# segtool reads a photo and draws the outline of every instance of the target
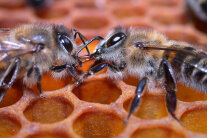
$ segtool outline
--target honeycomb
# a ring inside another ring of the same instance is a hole
[[[44,74],[42,82],[45,99],[41,99],[35,87],[30,88],[26,87],[22,84],[22,79],[16,80],[13,86],[9,89],[0,105],[0,137],[31,138],[67,138],[80,137],[91,138],[100,137],[104,138],[113,137],[125,138],[129,137],[133,138],[140,137],[147,138],[151,137],[156,138],[182,138],[207,137],[207,94],[197,91],[178,83],[178,90],[177,94],[178,100],[176,115],[184,125],[181,126],[168,114],[165,103],[165,90],[158,88],[152,91],[145,91],[140,106],[130,119],[127,126],[124,125],[124,120],[127,116],[130,103],[139,80],[130,76],[123,80],[116,81],[111,80],[104,76],[106,69],[96,75],[86,80],[83,84],[78,87],[73,86],[74,80],[69,76],[55,81],[48,72]],[[0,27],[7,27],[11,28],[24,23],[32,23],[36,22],[51,23],[62,23],[69,28],[74,27],[89,38],[91,38],[97,35],[105,36],[110,29],[118,25],[143,27],[157,30],[167,35],[170,39],[195,43],[207,44],[207,34],[197,28],[189,17],[186,7],[186,0],[83,0],[51,0],[50,4],[38,9],[30,6],[23,0],[0,0]],[[86,71],[94,61],[86,62],[80,69]],[[97,43],[97,42],[89,46],[92,51]],[[203,47],[205,51],[207,48]]]

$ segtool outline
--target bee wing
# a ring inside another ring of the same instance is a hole
[[[150,50],[162,50],[178,53],[182,53],[188,55],[194,56],[200,58],[207,58],[207,54],[206,52],[207,48],[206,48],[207,46],[205,44],[201,44],[191,43],[190,47],[186,47],[182,48],[183,47],[168,47],[164,45],[156,45],[158,46],[150,45],[144,46],[143,49]]]
[[[36,46],[30,44],[26,44],[14,42],[6,40],[1,40],[0,38],[0,62],[2,61],[9,60],[13,58],[21,56],[27,54],[36,52],[37,48]]]
[[[207,52],[207,45],[205,44],[198,43],[194,43],[190,42],[192,43],[188,43],[191,44],[192,47],[198,50]]]
[[[27,54],[36,52],[37,48],[37,46],[30,44],[26,44],[18,42],[16,42],[9,40],[9,36],[11,29],[7,28],[1,28],[0,31],[0,62],[2,61],[9,60],[13,58],[21,56]]]
[[[9,28],[0,28],[0,32],[10,32],[12,30]]]

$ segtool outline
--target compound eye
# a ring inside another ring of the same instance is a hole
[[[58,40],[61,46],[67,53],[71,53],[72,49],[73,51],[73,47],[72,43],[68,37],[64,35],[59,35]]]
[[[107,47],[110,47],[116,44],[125,38],[126,36],[124,33],[120,32],[115,34],[108,40],[107,45]]]

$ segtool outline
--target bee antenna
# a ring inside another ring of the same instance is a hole
[[[77,35],[78,35],[84,45],[87,43],[83,40],[85,39],[87,41],[89,40],[77,30],[73,28],[72,27],[72,31],[75,32],[74,37],[75,40]],[[89,55],[90,55],[90,51],[89,51],[88,47],[85,47]]]
[[[88,41],[87,40],[83,47],[79,50],[77,51],[76,56],[77,58],[78,56],[78,55],[84,48],[88,48],[86,47],[95,40],[102,40],[104,39],[100,36],[97,36],[92,39]],[[89,52],[89,57],[91,55]]]

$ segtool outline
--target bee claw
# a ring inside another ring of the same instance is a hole
[[[76,82],[75,85],[77,87],[83,82],[80,80]]]
[[[128,116],[124,121],[124,125],[127,126],[128,124]]]
[[[40,93],[40,97],[41,99],[45,98],[44,94],[42,93]]]
[[[76,74],[74,77],[75,80],[79,80],[79,78]]]

